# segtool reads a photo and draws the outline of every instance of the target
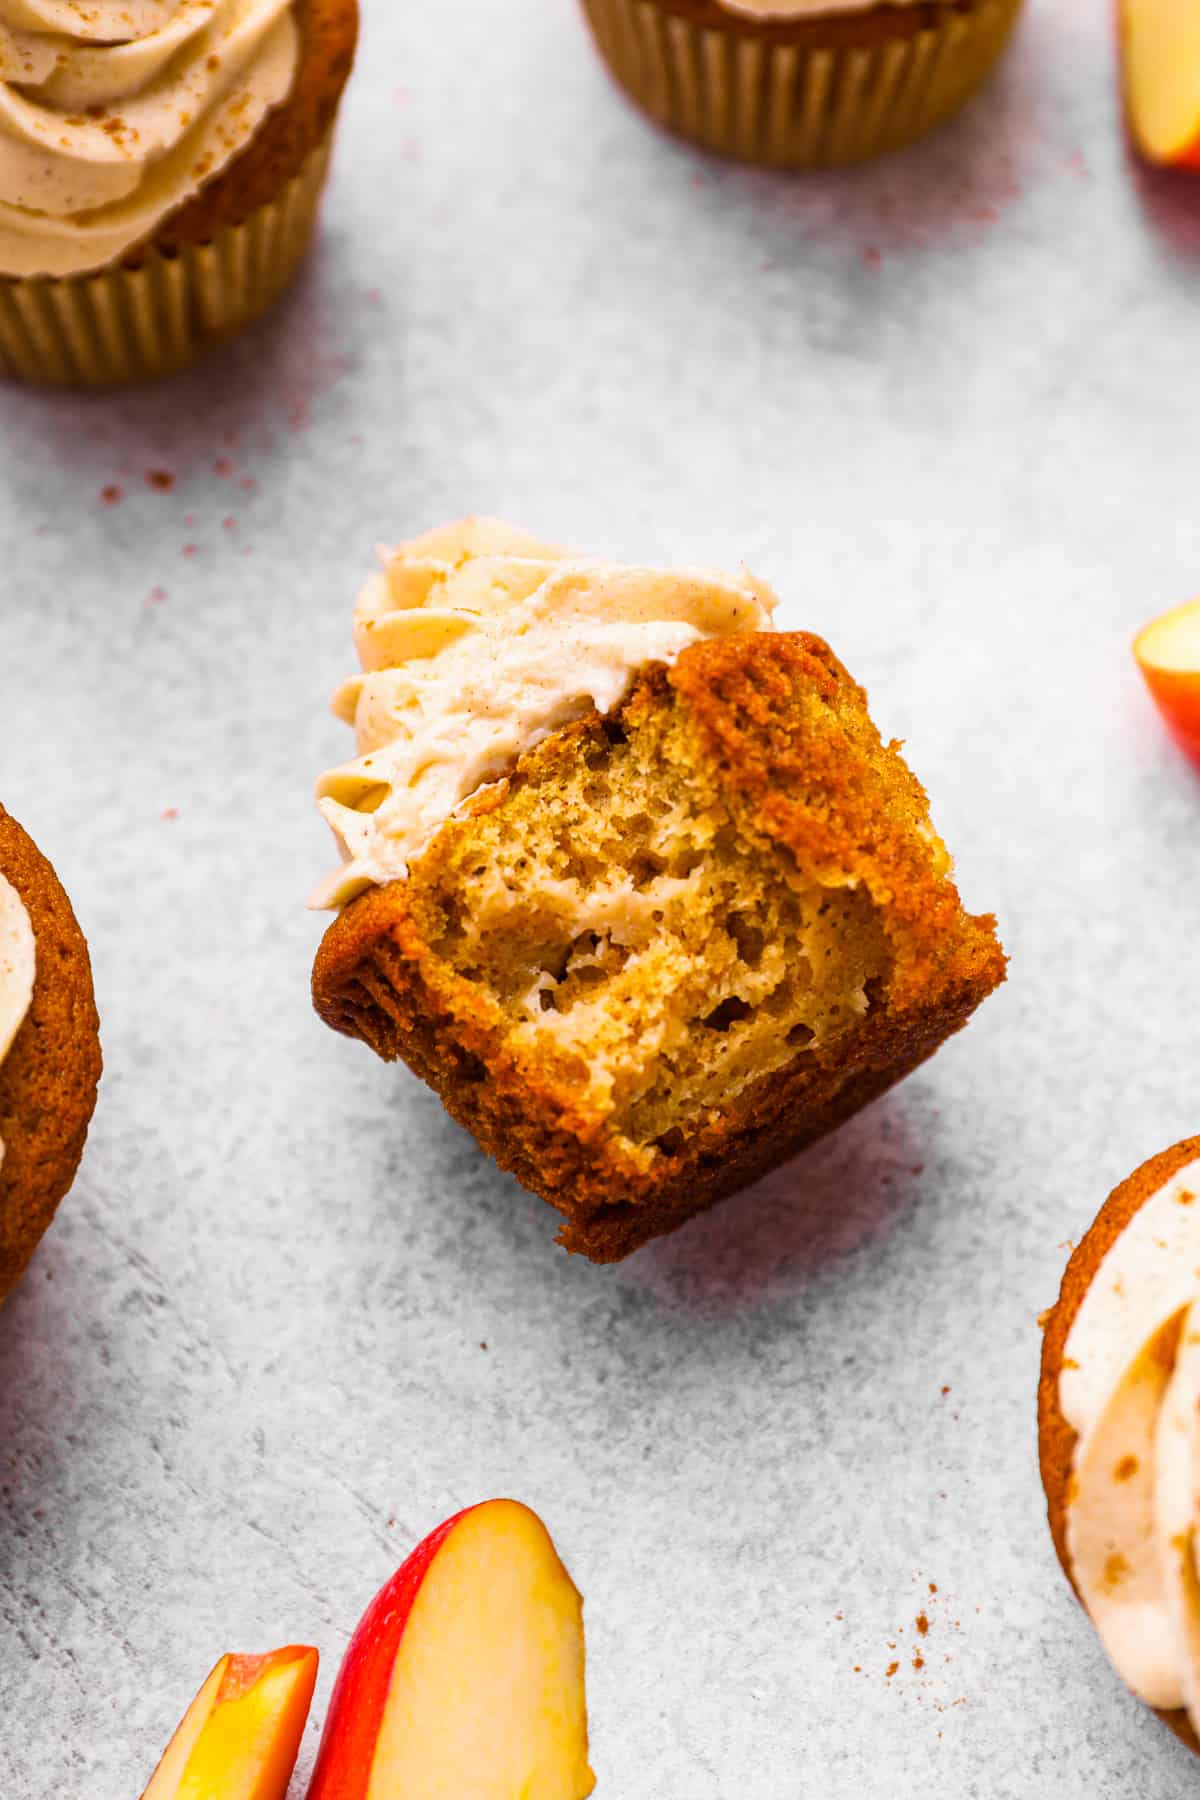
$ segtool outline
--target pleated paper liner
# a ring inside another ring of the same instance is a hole
[[[311,241],[333,141],[328,137],[274,201],[256,210],[243,224],[223,230],[210,242],[163,252],[150,247],[132,263],[113,266],[91,275],[67,278],[0,278],[0,376],[43,384],[101,387],[137,383],[183,370],[208,350],[244,330],[276,301],[295,276]]]
[[[763,165],[812,168],[858,162],[911,143],[954,114],[984,81],[1006,45],[1022,0],[962,0],[921,8],[921,25],[914,31],[898,6],[895,34],[867,43],[838,42],[849,35],[836,29],[849,15],[838,14],[822,44],[819,19],[806,19],[790,43],[786,29],[755,30],[731,13],[728,24],[704,24],[670,11],[669,0],[582,0],[598,47],[618,82],[661,125],[712,150]]]

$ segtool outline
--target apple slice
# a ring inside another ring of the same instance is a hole
[[[311,1704],[319,1660],[315,1648],[289,1646],[261,1656],[224,1655],[216,1665],[180,1723],[141,1800],[285,1800]]]
[[[369,1605],[347,1650],[334,1691],[307,1800],[546,1800],[583,1800],[596,1785],[588,1761],[582,1602],[538,1516],[512,1500],[493,1500],[456,1514],[423,1542]]]
[[[1149,160],[1166,165],[1200,166],[1200,9],[1193,0],[1121,0],[1121,24],[1126,102],[1132,133],[1140,150]]]
[[[1134,654],[1149,689],[1174,736],[1191,755],[1200,758],[1200,600],[1195,600],[1166,613],[1144,628],[1134,641]],[[1196,9],[1200,18],[1200,4]]]

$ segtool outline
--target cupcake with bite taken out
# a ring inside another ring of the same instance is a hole
[[[322,776],[317,792],[344,859],[313,900],[337,912],[313,967],[314,1004],[329,1026],[411,1066],[497,1161],[562,1214],[561,1242],[597,1262],[614,1262],[732,1193],[836,1126],[932,1055],[1005,977],[993,919],[965,912],[921,786],[871,720],[863,692],[820,638],[772,629],[774,594],[747,572],[631,565],[570,553],[495,521],[465,520],[399,546],[361,592],[354,624],[362,670],[339,689],[334,708],[355,731],[357,755]]]
[[[1193,1137],[1150,1159],[1113,1192],[1070,1259],[1058,1302],[1047,1317],[1039,1394],[1040,1462],[1054,1544],[1065,1572],[1088,1613],[1116,1672],[1194,1751],[1200,1748],[1200,1140]]]
[[[311,238],[329,157],[335,112],[354,57],[358,0],[57,0],[0,0],[0,374],[30,381],[95,386],[137,381],[172,372],[246,327],[277,299],[294,276]]]
[[[911,143],[958,111],[984,81],[1004,49],[1020,7],[1020,0],[789,0],[582,0],[599,51],[622,87],[661,125],[710,149],[758,164],[815,168],[857,162]]]

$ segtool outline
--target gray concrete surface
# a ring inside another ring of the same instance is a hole
[[[857,174],[791,180],[716,165],[660,137],[611,90],[569,0],[412,7],[371,0],[318,256],[284,311],[235,350],[162,390],[90,400],[6,392],[0,401],[0,795],[54,858],[91,937],[108,1067],[82,1176],[0,1326],[0,1792],[6,1800],[120,1800],[138,1793],[181,1710],[218,1652],[307,1638],[325,1653],[306,1770],[339,1655],[362,1604],[425,1530],[465,1501],[511,1491],[544,1512],[586,1597],[598,1791],[625,1800],[1022,1800],[1043,1795],[1167,1800],[1196,1777],[1184,1751],[1119,1688],[1053,1563],[1035,1468],[1036,1315],[1053,1298],[1066,1251],[1113,1184],[1147,1154],[1197,1128],[1195,979],[1200,784],[1160,731],[1126,651],[1138,623],[1198,588],[1196,398],[1200,184],[1145,177],[1122,147],[1108,18],[1070,0],[1035,0],[1003,76],[963,120],[922,149]],[[308,1008],[308,966],[322,925],[301,904],[331,854],[308,787],[347,742],[324,702],[351,662],[348,609],[375,544],[477,508],[612,555],[751,563],[785,595],[784,619],[828,634],[927,783],[970,903],[999,912],[1012,981],[930,1067],[810,1156],[618,1270],[594,1269],[554,1249],[551,1215],[487,1163],[417,1082],[321,1029]]]

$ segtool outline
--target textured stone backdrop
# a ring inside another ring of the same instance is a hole
[[[1066,1251],[1118,1177],[1199,1124],[1195,982],[1200,784],[1164,740],[1126,651],[1142,618],[1198,590],[1196,396],[1200,184],[1147,179],[1124,154],[1105,9],[1035,0],[1002,77],[959,123],[916,152],[857,174],[790,180],[716,165],[662,138],[612,91],[569,0],[469,0],[425,8],[367,0],[363,57],[347,105],[321,250],[283,312],[236,349],[162,390],[88,401],[6,392],[0,399],[0,795],[55,860],[92,941],[108,1068],[82,1176],[0,1326],[0,1792],[8,1800],[132,1800],[216,1654],[307,1638],[325,1655],[305,1770],[341,1649],[367,1597],[429,1526],[466,1501],[510,1491],[543,1511],[587,1599],[595,1767],[616,1800],[1027,1800],[1033,1795],[1174,1800],[1195,1773],[1183,1750],[1118,1685],[1053,1563],[1035,1468],[1036,1315],[1054,1296]],[[478,509],[612,555],[749,563],[782,591],[785,622],[826,633],[928,784],[969,903],[999,912],[1012,981],[931,1066],[828,1143],[715,1215],[612,1271],[565,1259],[550,1214],[487,1163],[416,1082],[321,1029],[308,1008],[308,968],[321,926],[301,905],[332,851],[308,798],[312,777],[349,745],[324,703],[352,662],[348,611],[375,544]]]

